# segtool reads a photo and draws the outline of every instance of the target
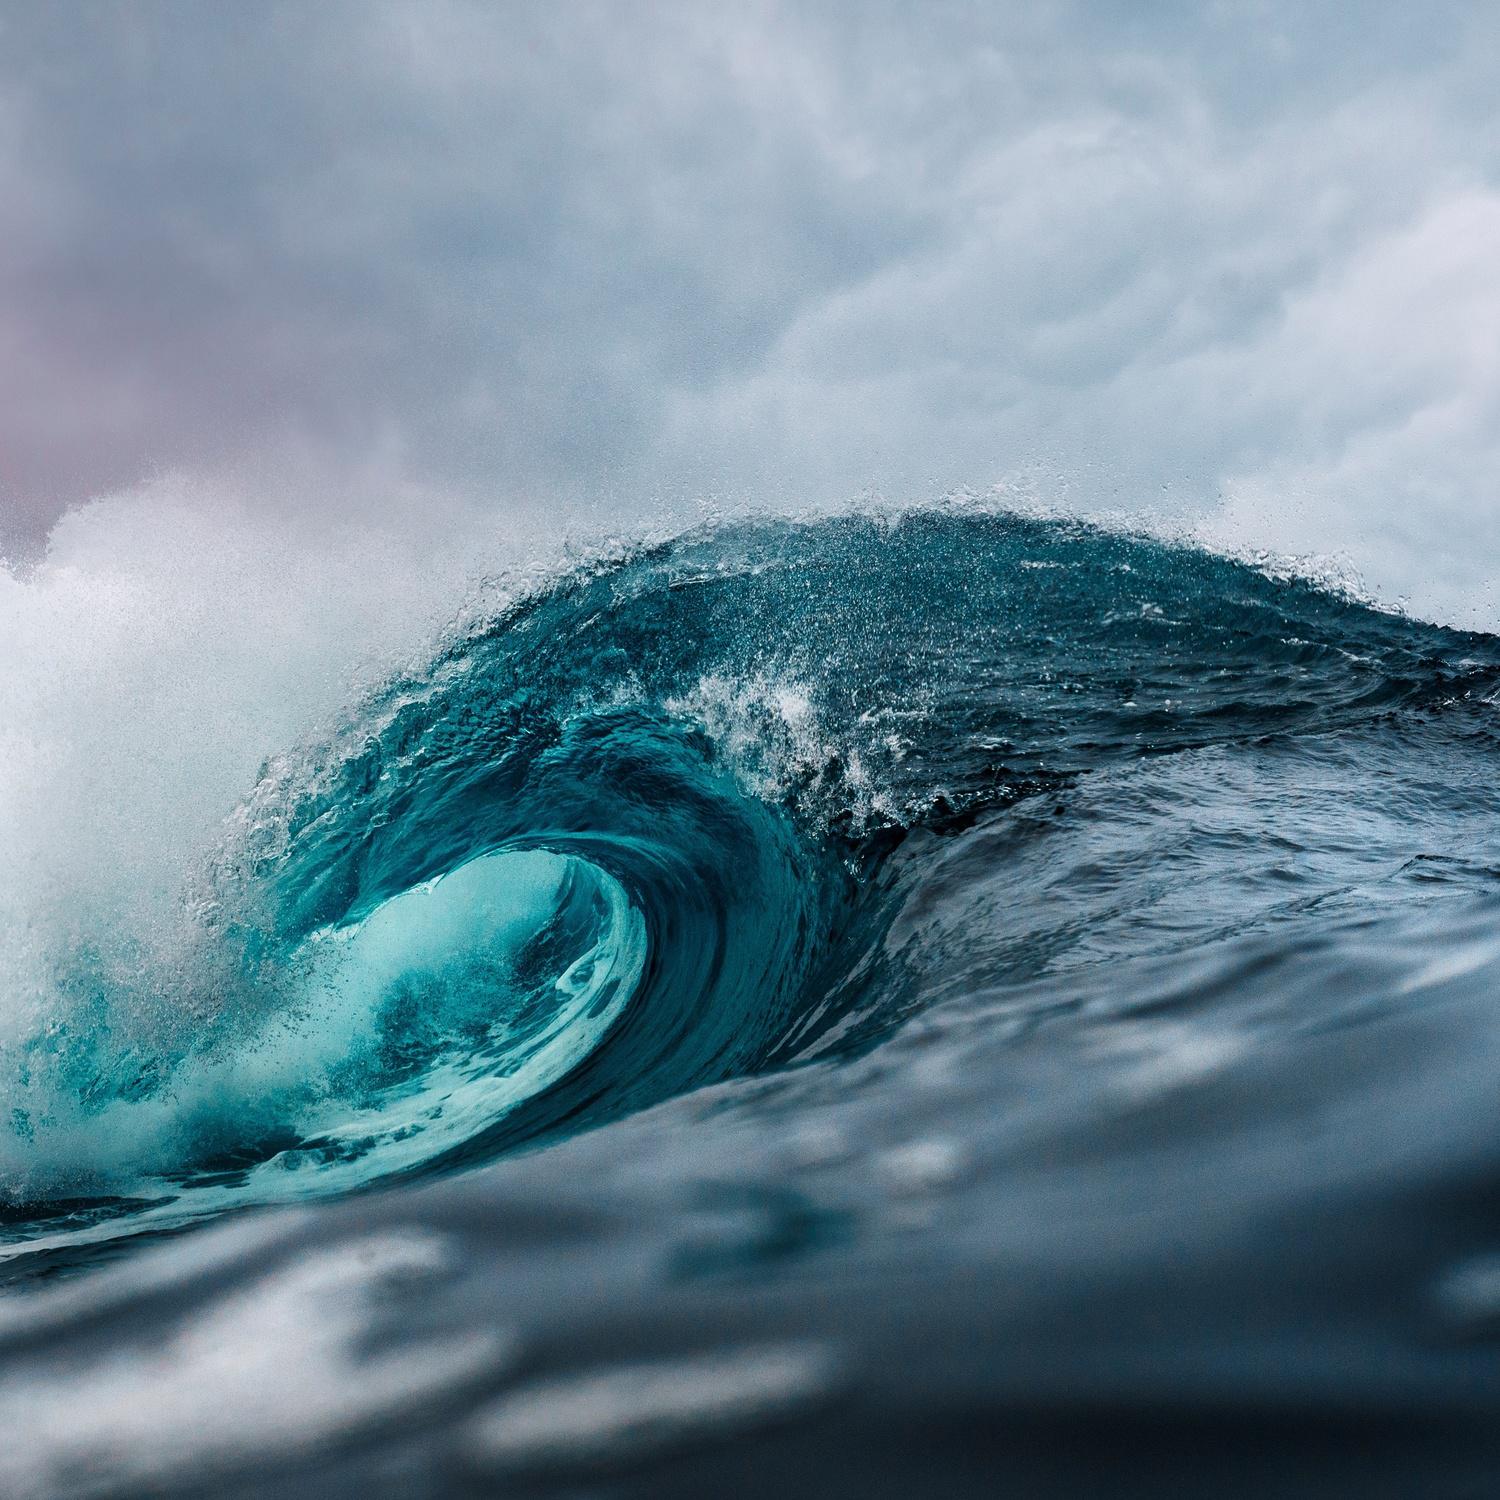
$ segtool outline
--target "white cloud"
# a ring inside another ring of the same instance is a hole
[[[1415,611],[1472,624],[1500,625],[1500,601],[1493,591],[1500,564],[1500,291],[1493,269],[1500,261],[1500,192],[1476,189],[1439,200],[1414,222],[1365,245],[1351,261],[1291,305],[1271,347],[1260,353],[1263,370],[1280,374],[1280,388],[1258,393],[1295,437],[1283,452],[1230,477],[1221,534],[1249,541],[1297,539],[1306,548],[1354,555],[1371,583],[1388,595],[1406,594]]]
[[[1076,503],[1212,510],[1227,496],[1226,530],[1290,549],[1348,550],[1379,586],[1460,613],[1494,567],[1490,253],[1500,169],[1494,12],[1457,0],[1421,12],[1385,0],[1346,14],[1289,4],[1141,7],[1090,0],[1013,9],[966,5],[566,7],[445,3],[207,9],[165,1],[75,17],[0,0],[0,181],[16,210],[0,260],[0,535],[35,535],[65,501],[129,484],[159,467],[277,478],[270,503],[368,517],[404,515],[418,492],[506,510],[600,501],[629,525],[662,496],[706,491],[770,502],[988,485],[1023,471]]]

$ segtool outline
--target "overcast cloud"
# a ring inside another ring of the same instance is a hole
[[[376,3],[35,5],[14,0],[0,19],[0,545],[33,549],[66,506],[178,471],[211,508],[219,474],[259,505],[408,521],[436,496],[508,514],[599,504],[628,518],[684,496],[778,504],[1009,485],[1069,504],[1189,513],[1231,540],[1349,555],[1378,589],[1433,614],[1493,618],[1500,526],[1500,13],[1490,4],[1133,3],[738,5]]]

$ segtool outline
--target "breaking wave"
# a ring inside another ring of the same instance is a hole
[[[1472,786],[1465,748],[1490,740],[1497,642],[1383,613],[1345,595],[1191,548],[1074,523],[952,510],[720,525],[556,573],[490,617],[453,629],[430,661],[389,678],[331,730],[272,760],[212,846],[183,861],[169,914],[139,924],[68,922],[16,935],[0,1063],[8,1109],[0,1125],[0,1232],[13,1253],[446,1170],[583,1130],[709,1083],[866,1051],[919,1009],[1050,973],[1065,1004],[1070,969],[1118,958],[1121,913],[1133,917],[1124,946],[1170,958],[1233,931],[1299,931],[1371,879],[1372,850],[1405,867],[1393,828]],[[1178,769],[1151,795],[1204,809],[1187,844],[1141,841],[1156,815],[1129,769],[1166,758]],[[1341,787],[1388,785],[1386,806],[1311,834],[1304,812],[1331,775]],[[1051,894],[1037,829],[1084,828],[1092,851]],[[956,883],[986,890],[983,919],[947,924],[931,915],[934,891]]]

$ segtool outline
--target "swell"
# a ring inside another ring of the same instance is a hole
[[[425,670],[390,682],[330,737],[271,762],[184,899],[181,931],[147,948],[128,935],[86,934],[61,960],[58,1004],[13,1056],[6,1234],[18,1248],[441,1171],[591,1126],[705,1084],[865,1050],[916,1010],[1015,974],[1034,975],[1105,928],[1119,885],[1080,903],[1065,931],[1035,920],[996,947],[1010,917],[990,904],[987,941],[922,917],[945,887],[1038,879],[1015,832],[1096,803],[1089,825],[1112,849],[1128,845],[1138,814],[1097,792],[1128,767],[1171,756],[1244,765],[1276,748],[1363,744],[1361,763],[1414,762],[1464,727],[1500,682],[1500,652],[1491,638],[1436,628],[1204,552],[1059,521],[939,511],[721,526],[576,569],[452,640]],[[1216,931],[1208,913],[1176,921],[1164,942],[1186,952]],[[1168,875],[1187,914],[1202,861]],[[1071,889],[1090,890],[1085,860]]]

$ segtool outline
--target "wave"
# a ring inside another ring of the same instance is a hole
[[[555,574],[491,617],[459,627],[421,668],[395,674],[329,732],[270,761],[214,846],[183,866],[171,916],[132,926],[60,921],[44,945],[46,981],[23,998],[0,1055],[10,1114],[0,1125],[1,1233],[12,1254],[437,1172],[555,1140],[707,1084],[863,1053],[919,1010],[1147,945],[1156,956],[1186,955],[1234,926],[1321,921],[1384,835],[1330,833],[1328,804],[1375,777],[1415,807],[1466,785],[1465,744],[1490,734],[1500,643],[1376,610],[1352,596],[1180,545],[1053,519],[947,510],[721,524]],[[1192,799],[1216,809],[1186,846],[1161,847],[1162,807]],[[985,896],[946,917],[941,893],[956,885]],[[1064,828],[1072,838],[1065,886],[1050,877]]]

